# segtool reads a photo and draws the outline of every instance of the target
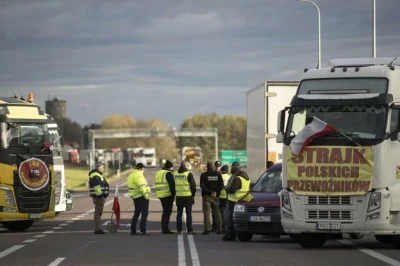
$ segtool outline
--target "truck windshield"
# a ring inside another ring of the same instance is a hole
[[[10,146],[23,145],[36,145],[40,146],[49,141],[49,134],[48,129],[46,124],[22,123],[14,123],[6,122],[8,123],[3,122],[1,125],[1,135],[2,145],[4,149]]]
[[[330,79],[323,79],[303,80],[300,85],[297,94],[310,94],[315,93],[319,91],[329,92],[342,91],[365,91],[365,93],[387,93],[388,81],[386,78],[332,78]]]
[[[355,135],[359,138],[364,139],[382,139],[385,132],[385,120],[387,109],[386,107],[377,105],[373,106],[359,105],[342,105],[340,106],[320,106],[294,107],[291,111],[287,132],[288,136],[296,136],[305,126],[311,122],[314,116],[325,122],[329,125],[334,127],[344,133]]]
[[[257,183],[255,185],[252,190],[252,192],[276,193],[277,193],[282,190],[282,188],[281,171],[272,171],[268,172],[265,172],[263,176],[261,176]]]

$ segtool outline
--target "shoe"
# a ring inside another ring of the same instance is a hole
[[[222,235],[224,233],[221,231],[217,231],[216,234],[218,235]]]
[[[97,230],[93,233],[98,234],[105,234],[105,232],[100,229],[101,230]]]
[[[236,238],[231,235],[227,235],[227,234],[221,239],[224,241],[236,241]]]
[[[201,235],[209,235],[210,233],[208,231],[204,231]]]
[[[170,231],[163,231],[162,234],[174,234],[174,232]]]
[[[140,235],[136,232],[131,232],[130,235]]]
[[[174,234],[179,235],[183,234],[182,233],[182,231],[178,231]]]
[[[196,235],[198,234],[192,231],[187,233],[189,235]]]
[[[141,235],[152,235],[150,233],[146,232],[141,232],[140,236]]]

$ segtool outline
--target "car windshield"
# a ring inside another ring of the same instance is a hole
[[[260,178],[253,188],[252,191],[253,192],[276,193],[277,193],[282,190],[282,188],[281,171],[267,171]]]
[[[355,135],[359,138],[366,139],[381,139],[384,137],[385,129],[385,120],[387,109],[385,106],[375,105],[341,105],[339,106],[318,106],[294,107],[291,111],[287,132],[289,136],[295,136],[308,124],[312,121],[314,116],[344,133]]]
[[[8,122],[6,123],[1,123],[1,136],[3,147],[4,149],[10,146],[23,145],[44,145],[44,143],[49,141],[49,134],[48,129],[46,124],[21,123],[12,123]]]

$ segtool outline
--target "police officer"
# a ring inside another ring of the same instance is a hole
[[[231,172],[232,176],[230,177],[227,185],[225,189],[228,196],[228,200],[227,205],[225,209],[224,216],[226,224],[226,232],[223,238],[224,241],[236,241],[236,234],[234,229],[233,218],[233,213],[235,204],[240,200],[248,201],[247,197],[251,197],[248,193],[250,190],[250,179],[247,174],[247,173],[242,170],[239,163],[235,162],[232,165]]]
[[[222,190],[221,191],[219,198],[219,206],[222,218],[223,225],[223,229],[225,229],[225,219],[223,218],[224,216],[224,211],[226,207],[227,203],[227,194],[225,190],[226,185],[227,187],[228,181],[231,175],[227,173],[229,172],[229,166],[227,165],[225,165],[221,167],[221,174],[224,184],[224,189]]]
[[[182,220],[183,210],[185,207],[186,215],[186,225],[188,234],[196,235],[193,231],[192,224],[192,207],[194,204],[194,198],[196,191],[196,184],[192,173],[188,171],[185,161],[182,161],[178,170],[178,171],[174,172],[175,185],[176,195],[177,217],[176,216],[177,222],[177,234],[182,234]]]
[[[104,170],[104,164],[99,162],[96,166],[96,169],[91,170],[89,173],[90,197],[91,195],[93,202],[95,206],[94,219],[95,229],[94,234],[105,234],[105,232],[101,230],[100,222],[104,207],[105,201],[109,194],[109,185],[103,176]]]
[[[170,217],[172,213],[174,200],[175,196],[175,185],[174,176],[172,172],[173,170],[173,163],[167,159],[165,162],[163,168],[155,174],[155,189],[157,198],[159,198],[161,202],[163,210],[161,222],[162,228],[162,234],[173,234],[173,232],[169,230],[169,225]]]
[[[136,226],[141,213],[141,218],[140,227],[141,235],[150,235],[146,230],[148,213],[149,209],[149,201],[151,194],[151,190],[143,173],[145,167],[142,163],[138,163],[135,168],[132,172],[128,177],[127,181],[127,185],[129,190],[128,195],[133,199],[135,208],[134,213],[131,224],[131,235],[139,235],[136,231]]]
[[[222,174],[221,171],[222,163],[219,161],[215,161],[214,164],[214,171],[218,172],[218,173]],[[216,219],[214,214],[212,214],[212,220],[211,231],[209,232],[216,232]],[[223,214],[222,216],[222,224],[223,222]],[[222,191],[221,192],[222,194]],[[221,201],[220,202],[221,204]],[[221,208],[221,205],[220,206]]]

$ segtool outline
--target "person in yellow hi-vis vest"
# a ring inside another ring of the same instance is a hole
[[[146,231],[148,213],[149,211],[149,201],[151,194],[151,190],[144,175],[144,170],[145,166],[141,163],[137,163],[136,167],[128,177],[127,184],[129,191],[128,193],[130,198],[133,199],[135,208],[131,223],[131,235],[139,235],[136,231],[136,226],[141,213],[141,218],[140,227],[141,235],[151,235]]]
[[[225,189],[228,197],[228,201],[224,213],[224,217],[226,224],[226,230],[225,234],[223,238],[224,241],[236,241],[236,233],[234,229],[233,219],[233,215],[234,209],[236,202],[241,201],[247,201],[247,202],[252,200],[252,196],[250,193],[250,185],[251,181],[246,172],[242,171],[239,162],[233,162],[231,169],[231,176]]]
[[[100,162],[96,164],[96,168],[90,171],[89,176],[90,196],[92,197],[93,203],[95,206],[94,219],[95,229],[94,234],[105,234],[105,232],[101,230],[101,225],[100,221],[102,216],[105,203],[105,201],[109,194],[109,185],[103,175],[104,171],[104,164]]]
[[[161,221],[162,230],[162,234],[174,234],[169,228],[170,217],[172,213],[173,209],[173,205],[175,197],[175,184],[173,170],[173,164],[170,160],[166,160],[162,169],[156,172],[155,177],[155,189],[157,198],[160,199],[163,210]]]
[[[221,192],[219,198],[219,208],[220,208],[223,225],[223,231],[226,231],[225,228],[226,225],[224,217],[224,213],[227,203],[227,194],[225,190],[225,188],[228,184],[228,181],[232,175],[228,174],[229,170],[229,166],[227,165],[223,165],[220,170],[222,178],[223,178],[224,185],[224,189]]]

